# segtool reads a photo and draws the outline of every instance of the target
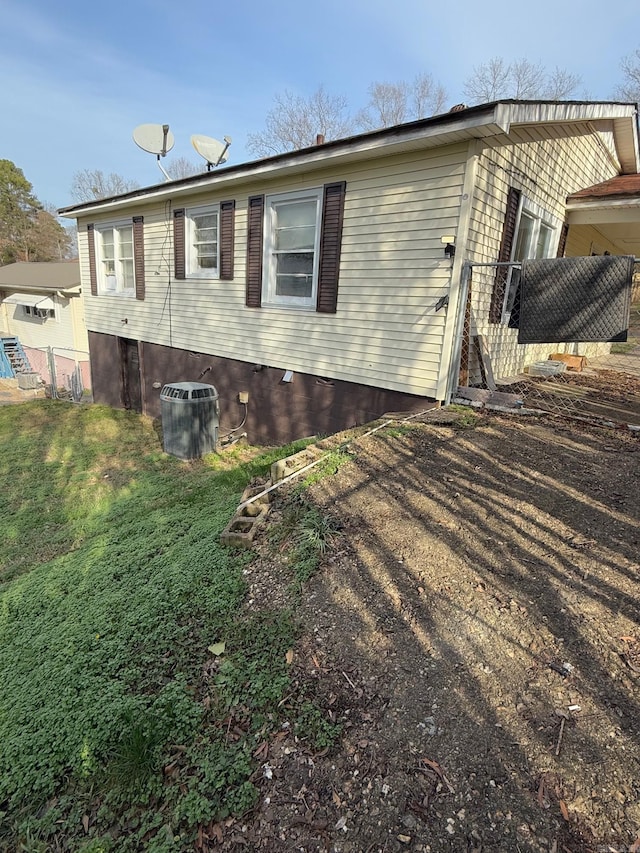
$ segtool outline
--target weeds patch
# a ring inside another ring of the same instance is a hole
[[[461,430],[474,428],[478,425],[480,418],[478,414],[469,407],[455,404],[449,405],[446,411],[456,413],[458,416],[451,425],[452,428]]]
[[[289,563],[295,579],[295,585],[298,590],[318,569],[321,559],[329,547],[336,539],[339,533],[338,525],[332,517],[322,512],[307,500],[300,490],[295,490],[284,506],[282,520],[270,533],[272,543],[277,546],[289,545],[288,553]]]
[[[341,726],[330,721],[324,712],[319,709],[315,704],[307,701],[299,708],[295,725],[295,733],[300,740],[309,744],[316,751],[332,748],[337,743],[341,732]]]
[[[186,463],[161,453],[151,420],[99,406],[73,406],[55,401],[0,408],[0,523],[6,534],[0,541],[0,851],[78,850],[87,853],[127,853],[144,849],[156,853],[192,849],[198,823],[246,811],[256,799],[254,746],[278,724],[278,706],[289,684],[285,656],[296,635],[291,615],[276,613],[240,624],[236,618],[246,590],[242,572],[250,556],[220,547],[219,538],[249,480],[266,475],[273,461],[301,450],[308,441],[264,452],[254,448]],[[205,679],[202,673],[210,663],[210,645],[224,639],[227,649]]]

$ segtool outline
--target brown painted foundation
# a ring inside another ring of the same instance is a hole
[[[245,406],[238,401],[239,392],[248,392],[246,420],[240,431],[246,432],[250,442],[256,444],[281,444],[304,436],[329,434],[374,420],[387,412],[418,412],[437,405],[434,399],[338,380],[294,372],[292,383],[282,382],[285,370],[138,341],[139,379],[141,402],[138,407],[130,388],[137,387],[138,377],[130,374],[138,369],[138,364],[123,364],[123,354],[131,351],[133,342],[124,347],[123,339],[90,331],[89,336],[94,401],[118,408],[137,408],[150,417],[160,417],[160,390],[165,384],[184,381],[199,381],[215,386],[220,398],[220,436],[240,425],[245,415]]]

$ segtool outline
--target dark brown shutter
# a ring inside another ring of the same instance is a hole
[[[220,278],[223,280],[233,280],[234,272],[234,247],[235,225],[235,201],[225,201],[220,203]]]
[[[144,247],[144,221],[142,216],[133,216],[133,236],[134,270],[136,299],[140,300],[144,300],[145,296],[145,270]]]
[[[506,263],[511,260],[513,245],[516,229],[518,212],[521,198],[521,191],[510,186],[508,194],[506,211],[498,261]],[[489,314],[489,320],[493,323],[501,322],[505,292],[509,275],[509,267],[498,267],[496,272]]]
[[[246,306],[251,307],[261,307],[262,282],[264,196],[253,196],[248,199],[248,224],[247,247],[246,282]]]
[[[176,209],[174,212],[173,229],[174,249],[174,275],[175,279],[185,279],[186,275],[185,256],[185,209]]]
[[[324,185],[324,189],[320,247],[317,299],[317,311],[323,313],[336,313],[337,309],[338,284],[346,186],[346,182],[338,182]]]
[[[558,258],[564,257],[566,246],[569,229],[569,224],[565,222],[562,227],[560,235],[558,248],[557,253]]]
[[[94,224],[88,224],[87,227],[88,249],[89,264],[90,284],[90,289],[91,295],[97,295],[98,291],[97,278],[96,253],[95,240],[95,228]]]

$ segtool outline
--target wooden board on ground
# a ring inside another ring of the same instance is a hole
[[[484,385],[491,391],[496,391],[497,386],[494,379],[490,355],[487,345],[482,335],[475,335],[474,341],[479,361],[482,378]]]

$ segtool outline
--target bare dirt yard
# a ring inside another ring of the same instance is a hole
[[[444,409],[416,426],[388,428],[351,443],[352,460],[310,487],[310,498],[336,521],[340,531],[317,574],[305,585],[297,606],[305,633],[293,652],[292,671],[295,688],[305,690],[343,730],[338,746],[314,752],[287,727],[264,749],[260,804],[244,821],[228,821],[215,849],[370,853],[386,851],[546,851],[640,851],[640,592],[638,515],[640,442],[636,434],[556,419],[488,414],[452,414]],[[286,551],[274,550],[266,533],[248,573],[251,606],[268,608],[286,599],[289,580]]]

